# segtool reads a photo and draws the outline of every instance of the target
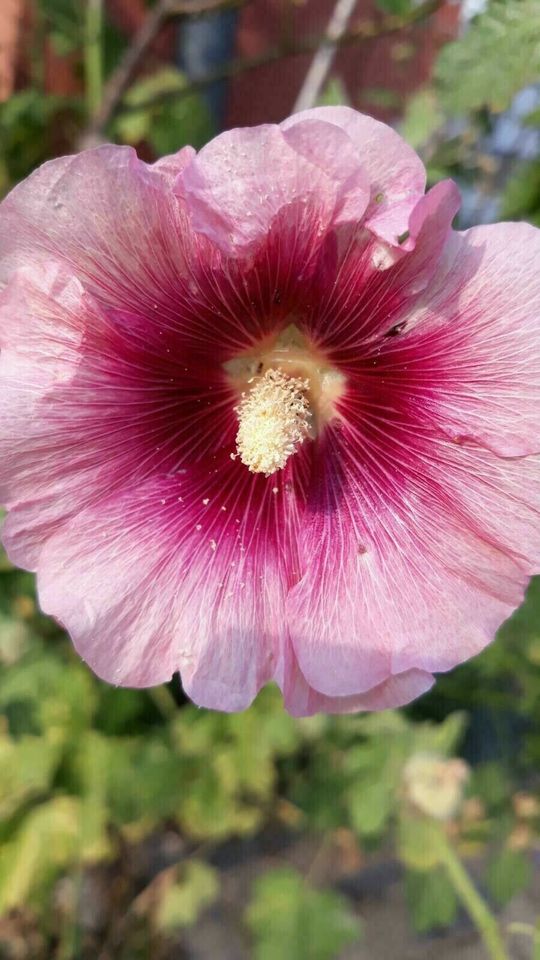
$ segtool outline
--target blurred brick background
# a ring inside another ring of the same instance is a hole
[[[386,119],[398,115],[406,96],[428,79],[437,50],[458,32],[459,3],[445,2],[428,21],[391,35],[344,46],[338,53],[333,72],[344,85],[352,105]],[[333,8],[333,0],[250,0],[239,13],[234,56],[241,58],[261,57],[277,47],[290,45],[323,33]],[[267,64],[234,77],[229,84],[225,119],[227,126],[277,121],[289,114],[308,67],[311,54],[286,56],[280,63]],[[6,99],[13,90],[25,85],[31,71],[32,51],[29,47],[30,26],[36,15],[34,0],[1,0],[0,29],[0,99]],[[46,89],[52,93],[72,93],[80,89],[80,80],[71,57],[59,57],[49,45],[44,52]],[[128,38],[139,28],[147,12],[144,0],[106,0],[107,15],[116,28]],[[144,71],[155,69],[156,62],[174,61],[176,26],[171,23],[160,33],[144,63]],[[350,24],[369,22],[376,25],[385,16],[371,0],[359,0]]]

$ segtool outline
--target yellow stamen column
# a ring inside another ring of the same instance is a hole
[[[305,439],[312,435],[313,419],[307,395],[309,381],[285,374],[279,369],[269,368],[263,376],[255,379],[249,392],[243,394],[237,410],[239,425],[236,440],[238,455],[251,472],[264,474],[269,476],[284,467],[288,459]]]

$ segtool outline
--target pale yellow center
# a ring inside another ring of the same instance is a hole
[[[237,409],[239,425],[236,441],[238,454],[242,462],[254,473],[263,473],[268,476],[283,468],[289,458],[310,434],[312,415],[307,397],[309,381],[290,376],[277,369],[271,368],[257,379],[249,393],[245,393]]]
[[[330,365],[321,353],[310,345],[293,323],[279,333],[225,363],[225,369],[240,398],[236,411],[239,425],[236,438],[237,454],[251,472],[269,476],[283,468],[289,459],[306,439],[313,439],[318,435],[326,422],[336,415],[336,403],[344,390],[344,377]]]

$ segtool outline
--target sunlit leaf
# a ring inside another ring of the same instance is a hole
[[[272,871],[259,878],[256,884],[254,898],[245,916],[254,938],[254,960],[333,960],[346,945],[356,941],[360,934],[359,921],[353,915],[345,899],[331,890],[313,890],[295,870],[286,868]]]
[[[25,819],[11,841],[0,847],[0,914],[14,907],[27,906],[34,895],[50,884],[59,871],[67,866],[76,855],[80,832],[80,807],[77,799],[66,797],[56,797],[32,810]]]
[[[418,150],[425,146],[430,139],[441,127],[444,121],[444,116],[434,90],[429,88],[425,88],[415,93],[408,99],[405,112],[400,131],[405,140],[413,147]]]
[[[484,14],[479,15],[462,38],[445,46],[436,65],[436,78],[443,103],[452,112],[463,113],[486,106],[496,110],[503,110],[508,107],[514,95],[526,85],[537,81],[540,74],[540,6],[537,0],[492,0]]]
[[[158,929],[167,932],[194,924],[202,913],[215,899],[219,890],[219,880],[217,872],[209,865],[203,861],[194,859],[187,862],[176,870],[174,882],[166,886],[164,893],[159,904],[156,916],[156,922]]]

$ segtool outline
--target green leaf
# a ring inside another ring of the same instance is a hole
[[[415,742],[411,753],[427,753],[440,755],[444,757],[451,756],[456,750],[462,738],[467,722],[467,715],[462,711],[456,711],[448,716],[443,722],[438,724],[426,723],[416,726],[412,732],[412,738]]]
[[[197,860],[190,860],[175,872],[178,876],[175,882],[167,886],[164,894],[160,901],[156,916],[156,925],[162,932],[168,932],[194,924],[202,913],[215,899],[219,890],[219,881],[217,872],[206,862]]]
[[[116,758],[107,739],[94,731],[89,731],[78,740],[76,757],[81,779],[80,787],[81,801],[81,826],[80,849],[81,859],[85,861],[98,861],[110,855],[111,847],[107,829],[109,823],[110,813],[108,804],[109,770],[111,763],[115,763]]]
[[[378,109],[396,111],[400,109],[402,101],[401,97],[394,90],[383,87],[363,87],[361,92],[362,96],[362,102],[367,105],[374,111]]]
[[[0,708],[8,711],[13,704],[24,705],[35,732],[47,733],[64,739],[76,739],[80,732],[87,727],[94,713],[97,692],[96,683],[86,667],[74,661],[68,664],[52,650],[42,651],[33,649],[0,677]]]
[[[525,86],[538,80],[540,73],[540,5],[537,0],[495,0],[488,4],[487,10],[476,19],[462,38],[445,46],[437,62],[435,74],[443,104],[453,113],[464,113],[484,107],[500,111],[507,108],[515,94]]]
[[[16,741],[4,735],[0,739],[0,767],[2,771],[0,782],[0,817],[6,819],[15,813],[29,800],[47,791],[51,784],[55,768],[59,758],[58,745],[43,738],[33,737],[23,737]]]
[[[386,734],[382,732],[375,734],[376,725],[368,724],[365,729],[372,729],[372,736],[368,742],[350,748],[345,759],[345,766],[350,775],[351,781],[345,795],[351,824],[358,833],[365,836],[374,836],[381,833],[398,801],[398,791],[401,780],[403,767],[408,755],[410,735],[406,726],[402,729],[393,722],[393,726],[388,725]]]
[[[310,888],[295,870],[285,868],[267,873],[256,881],[254,899],[247,911],[246,919],[255,941],[254,960],[334,960],[345,946],[357,941],[360,935],[359,921],[354,917],[345,899],[340,895],[331,890],[320,891]]]
[[[102,741],[108,752],[107,771],[107,793],[110,812],[116,822],[125,824],[134,823],[144,819],[154,822],[167,817],[174,817],[179,814],[185,787],[185,767],[181,757],[175,754],[164,739],[147,736],[130,739],[109,737]],[[135,782],[138,789],[132,789]]]
[[[527,219],[529,214],[537,213],[540,209],[540,163],[537,159],[530,162],[520,165],[507,182],[502,199],[501,216],[505,219]]]
[[[157,154],[162,155],[175,152],[186,144],[201,145],[211,136],[212,132],[209,115],[204,100],[196,93],[186,94],[187,81],[183,73],[171,66],[166,67],[136,82],[128,91],[123,100],[124,110],[120,112],[114,123],[115,134],[126,142],[135,144],[144,139],[149,141]]]
[[[451,883],[444,869],[436,869],[428,872],[407,871],[405,879],[405,887],[408,906],[415,929],[420,933],[424,933],[436,927],[443,927],[451,925],[456,917],[458,909],[458,901]]]
[[[184,74],[172,66],[166,66],[139,80],[131,86],[124,96],[123,103],[129,106],[151,107],[157,98],[185,90],[187,81]]]
[[[410,12],[412,4],[410,0],[376,0],[376,6],[385,13],[398,16],[405,16]]]
[[[17,662],[28,648],[29,634],[29,629],[26,623],[0,614],[0,664],[10,666]]]
[[[83,37],[83,15],[84,6],[77,0],[39,0],[39,6],[44,17],[53,44],[58,55],[65,56],[81,45]]]
[[[502,766],[494,762],[486,762],[473,769],[470,785],[470,795],[477,796],[483,802],[490,811],[505,807],[508,802],[512,789],[507,773]]]
[[[317,102],[316,106],[327,106],[350,105],[350,100],[345,85],[339,76],[335,76],[330,78]]]
[[[398,855],[406,866],[415,871],[431,871],[440,863],[440,825],[429,819],[412,815],[403,814],[400,818],[398,824],[397,847]]]
[[[61,112],[63,128],[75,121],[80,111],[80,101],[72,97],[46,95],[35,89],[29,88],[15,93],[7,100],[0,104],[0,166],[1,176],[0,187],[3,192],[14,182],[23,178],[35,167],[49,158],[53,153],[58,135],[58,129],[55,120]]]
[[[526,126],[535,128],[540,126],[540,107],[538,107],[529,112],[527,115],[522,118],[522,123]]]
[[[444,116],[434,90],[429,88],[425,88],[415,93],[408,99],[404,116],[401,126],[401,133],[404,138],[414,149],[421,149],[441,127],[444,121]]]
[[[126,144],[135,145],[146,139],[150,131],[152,123],[152,112],[148,109],[134,110],[120,113],[116,119],[114,127],[116,136]]]
[[[523,852],[509,849],[504,849],[490,865],[488,870],[487,879],[488,886],[492,895],[500,904],[504,904],[511,900],[515,894],[528,887],[531,881],[532,871],[530,860]]]
[[[352,827],[361,835],[367,836],[380,834],[388,820],[394,805],[394,792],[391,784],[382,778],[369,783],[361,780],[354,784],[348,792],[348,808]]]
[[[66,797],[57,797],[31,811],[11,841],[0,848],[0,914],[17,907],[25,907],[42,892],[43,886],[48,888],[58,873],[70,863],[77,853],[80,828],[80,809],[77,799]]]

